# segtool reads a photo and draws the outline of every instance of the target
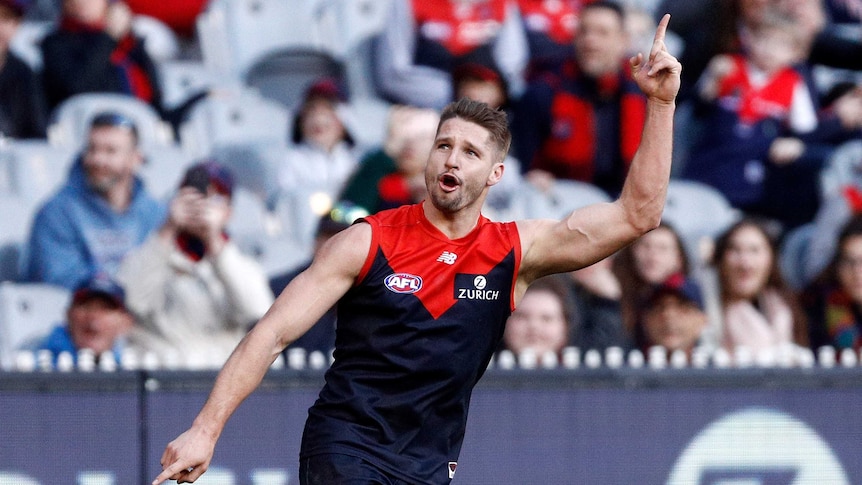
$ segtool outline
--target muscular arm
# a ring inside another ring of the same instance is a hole
[[[673,121],[681,67],[678,61],[666,51],[663,40],[669,17],[665,16],[659,24],[649,58],[645,60],[641,54],[630,59],[634,78],[648,99],[647,112],[641,143],[635,155],[620,196],[615,202],[589,206],[575,211],[562,221],[536,220],[518,222],[522,240],[523,256],[519,279],[519,291],[537,278],[552,273],[572,271],[601,260],[659,224],[664,205],[671,165]]]
[[[239,344],[220,372],[206,402],[190,428],[167,446],[161,460],[163,471],[152,483],[157,484],[169,479],[193,482],[206,470],[212,457],[215,445],[228,419],[246,397],[257,388],[273,361],[286,346],[304,333],[352,286],[364,263],[371,240],[371,228],[366,224],[357,224],[333,237],[322,249],[311,266],[288,285],[267,312]],[[187,471],[189,467],[194,467],[193,471]]]

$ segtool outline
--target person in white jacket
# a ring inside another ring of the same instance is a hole
[[[188,169],[170,206],[169,214],[164,224],[140,247],[123,260],[118,277],[126,290],[127,305],[140,322],[129,336],[138,346],[157,355],[165,365],[172,364],[191,367],[220,366],[254,322],[264,314],[274,300],[265,272],[253,258],[243,254],[228,236],[225,230],[231,215],[232,175],[226,168],[212,161],[203,161]]]

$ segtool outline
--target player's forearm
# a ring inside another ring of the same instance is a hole
[[[213,388],[203,408],[194,421],[193,427],[198,427],[204,430],[215,440],[219,437],[227,421],[243,400],[257,388],[272,363],[279,353],[281,348],[276,336],[263,326],[259,325],[250,331],[239,344],[218,375]]]
[[[648,100],[647,105],[646,120],[644,126],[640,145],[631,164],[621,195],[620,200],[629,222],[636,232],[643,233],[652,229],[659,224],[664,206],[670,174],[671,166],[673,138],[673,121],[676,103]]]

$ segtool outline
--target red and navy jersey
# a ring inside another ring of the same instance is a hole
[[[326,375],[326,383],[316,403],[311,407],[303,436],[302,458],[322,453],[339,453],[361,457],[409,483],[449,483],[465,431],[470,396],[501,339],[506,320],[513,308],[513,290],[521,256],[519,237],[515,223],[495,223],[481,216],[477,227],[462,239],[450,240],[425,218],[421,203],[381,212],[365,219],[372,229],[372,242],[368,257],[355,286],[339,301],[334,361]]]
[[[485,65],[495,65],[492,47],[498,36],[505,21],[507,10],[507,0],[483,0],[471,2],[454,2],[450,0],[412,0],[414,20],[418,29],[414,54],[414,63],[432,67],[450,72],[463,62],[476,62]]]
[[[787,67],[774,74],[763,86],[755,86],[750,77],[744,56],[740,54],[733,54],[731,58],[735,66],[732,74],[723,78],[719,84],[718,101],[722,107],[736,113],[740,122],[747,125],[755,124],[767,118],[771,118],[782,121],[786,121],[790,112],[795,89],[804,81],[801,75],[791,67]]]

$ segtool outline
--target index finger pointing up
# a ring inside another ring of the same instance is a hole
[[[661,19],[656,29],[653,43],[650,54],[650,58],[654,57],[663,47],[666,32],[670,17],[670,14],[665,14]]]

